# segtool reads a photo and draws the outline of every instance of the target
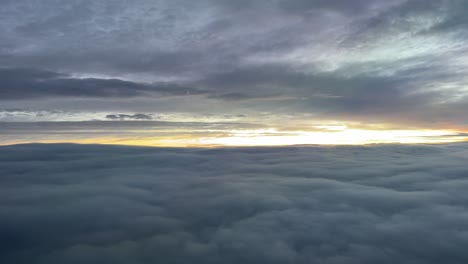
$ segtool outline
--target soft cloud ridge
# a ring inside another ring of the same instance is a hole
[[[207,149],[149,148],[97,145],[33,144],[0,147],[0,263],[29,263],[101,263],[328,263],[466,263],[468,259],[466,248],[468,244],[467,181],[468,144],[434,145],[390,145],[326,147],[302,146],[275,148],[231,148]]]

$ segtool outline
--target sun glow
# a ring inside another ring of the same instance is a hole
[[[388,143],[404,143],[409,144],[432,143],[443,143],[467,141],[468,137],[459,136],[458,132],[446,130],[372,130],[352,129],[334,130],[317,132],[301,131],[280,131],[272,128],[270,129],[246,130],[238,130],[226,131],[221,135],[190,135],[174,137],[149,137],[127,138],[102,138],[96,141],[102,144],[116,144],[129,145],[152,146],[175,147],[204,147],[227,146],[280,146],[314,144],[323,145],[358,145]],[[93,140],[87,140],[79,143],[91,143]]]
[[[199,139],[200,145],[244,146],[276,146],[306,144],[337,145],[358,145],[378,143],[443,143],[461,141],[465,141],[467,137],[456,137],[458,133],[453,131],[443,130],[371,130],[349,129],[333,129],[332,131],[320,132],[315,132],[296,131],[288,132],[278,131],[274,129],[266,130],[242,131],[231,131],[230,135],[225,137],[211,138],[203,138]]]
[[[461,131],[449,130],[378,130],[351,128],[344,126],[315,126],[312,131],[302,130],[283,130],[274,128],[262,129],[236,129],[232,130],[216,129],[185,130],[181,129],[176,131],[170,130],[146,130],[142,131],[132,130],[125,133],[105,136],[99,134],[82,137],[78,134],[66,135],[57,135],[37,140],[29,137],[22,138],[0,142],[0,145],[6,145],[35,142],[44,143],[59,143],[100,144],[169,147],[206,147],[229,146],[280,146],[313,144],[314,145],[355,145],[397,143],[410,144],[464,142],[468,141],[468,136]]]

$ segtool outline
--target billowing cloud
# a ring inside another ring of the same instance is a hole
[[[450,145],[382,145],[363,147],[297,147],[275,148],[189,149],[142,148],[87,145],[23,145],[0,147],[0,201],[0,261],[4,263],[238,263],[466,263],[468,238],[466,180],[468,152],[466,144]]]

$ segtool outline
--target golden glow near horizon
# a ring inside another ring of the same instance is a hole
[[[377,130],[351,129],[344,126],[319,126],[325,130],[317,131],[280,131],[273,128],[265,129],[243,130],[214,131],[204,131],[207,133],[191,134],[189,130],[185,134],[158,136],[149,136],[147,132],[138,136],[115,136],[83,138],[71,138],[63,139],[57,138],[35,141],[43,143],[55,143],[64,142],[84,144],[109,144],[143,146],[176,147],[204,147],[227,146],[280,146],[313,144],[322,145],[357,145],[374,144],[397,143],[409,144],[432,143],[444,143],[468,141],[468,137],[460,136],[460,132],[451,130]],[[6,144],[29,143],[23,140],[18,140],[14,142],[9,142]]]
[[[201,145],[247,146],[274,146],[289,145],[310,144],[333,145],[360,145],[378,143],[406,143],[410,144],[425,143],[443,143],[461,141],[467,140],[466,138],[454,139],[457,132],[445,130],[373,130],[351,129],[345,129],[339,130],[338,127],[336,131],[318,132],[306,132],[302,131],[296,132],[278,132],[273,129],[268,130],[242,131],[233,131],[230,136],[217,138],[206,138],[200,139]]]

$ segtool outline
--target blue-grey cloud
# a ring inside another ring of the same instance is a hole
[[[117,120],[152,120],[153,118],[151,115],[140,113],[131,115],[127,114],[112,114],[106,115],[106,119]]]
[[[468,152],[467,144],[449,145],[388,145],[361,147],[308,147],[209,149],[177,149],[71,145],[23,145],[0,147],[0,202],[0,261],[4,263],[241,263],[466,263],[468,238],[466,180]]]
[[[261,128],[264,126],[260,124],[233,122],[188,122],[166,121],[159,121],[147,120],[147,117],[141,117],[137,114],[130,117],[118,117],[116,121],[112,119],[107,121],[96,120],[88,121],[60,121],[24,122],[14,121],[16,122],[0,122],[0,134],[7,135],[9,134],[14,135],[42,133],[62,132],[75,133],[88,133],[91,135],[93,131],[98,131],[105,132],[106,130],[116,132],[131,131],[141,129],[156,129],[161,128],[186,129],[188,133],[192,129],[219,129],[223,130],[230,129],[244,129]]]
[[[0,59],[3,67],[0,74],[0,98],[8,107],[68,109],[69,105],[86,110],[132,113],[146,112],[154,106],[158,112],[204,113],[214,111],[222,115],[241,109],[254,113],[266,112],[278,115],[286,113],[309,114],[319,120],[368,121],[399,124],[403,122],[433,127],[448,123],[452,126],[464,126],[467,99],[468,65],[466,2],[461,0],[428,1],[422,0],[356,0],[315,0],[217,1],[209,0],[141,1],[137,4],[121,0],[105,3],[86,0],[72,1],[43,1],[20,0],[2,2],[0,13]],[[134,98],[117,109],[111,109],[115,99]],[[180,96],[169,102],[156,101],[159,97]]]
[[[80,97],[111,98],[124,98],[140,96],[172,96],[194,94],[202,94],[206,92],[198,90],[165,83],[155,83],[151,84],[134,82],[117,79],[79,78],[73,78],[64,74],[47,71],[28,69],[0,68],[0,84],[3,89],[0,89],[0,100],[22,99],[52,97]]]

